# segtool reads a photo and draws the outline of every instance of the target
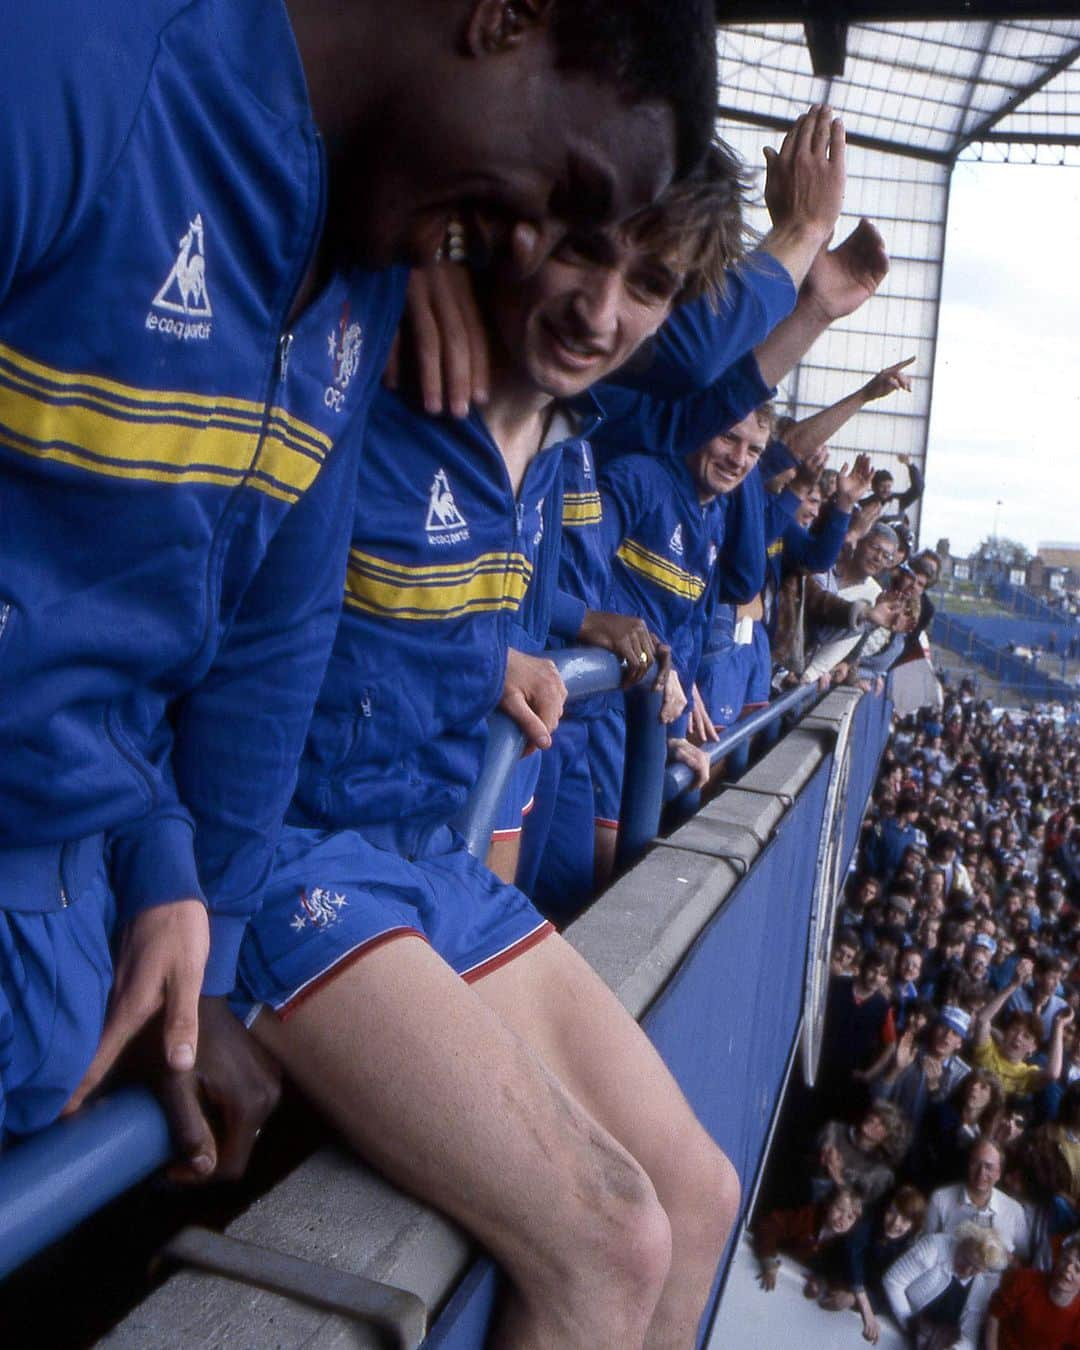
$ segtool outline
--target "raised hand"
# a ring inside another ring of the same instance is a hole
[[[832,249],[823,246],[814,259],[804,283],[807,300],[814,305],[825,322],[830,323],[851,314],[876,292],[889,270],[889,261],[883,238],[869,220],[863,219],[842,243]]]
[[[912,386],[910,377],[902,373],[907,367],[914,363],[917,358],[914,355],[878,372],[862,387],[865,401],[873,401],[899,390],[910,393]],[[901,455],[900,459],[902,463],[907,463],[910,457]]]
[[[770,147],[765,149],[767,172],[764,196],[773,224],[779,229],[800,229],[815,233],[823,240],[830,236],[842,208],[845,184],[845,138],[843,124],[826,105],[815,105],[797,119],[783,141],[779,152]]]
[[[816,484],[828,462],[828,447],[823,445],[819,447],[804,458],[800,459],[794,478],[790,485],[793,491],[804,497]]]
[[[839,472],[836,485],[836,494],[837,504],[841,511],[850,511],[862,497],[868,495],[872,484],[873,469],[869,456],[865,454],[858,454],[851,469],[845,461]]]

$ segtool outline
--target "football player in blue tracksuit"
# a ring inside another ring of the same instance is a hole
[[[445,824],[471,734],[498,696],[506,641],[493,621],[514,612],[525,553],[512,510],[549,440],[566,436],[550,419],[554,399],[568,398],[609,371],[666,309],[681,277],[656,250],[639,248],[641,234],[572,232],[528,280],[491,298],[498,362],[482,425],[504,461],[493,490],[502,497],[501,523],[490,527],[474,510],[462,460],[445,447],[446,490],[426,478],[414,487],[411,511],[371,527],[358,516],[345,611],[300,778],[296,822],[284,838],[263,909],[250,926],[240,962],[246,994],[260,1005],[253,1032],[360,1149],[389,1175],[460,1222],[492,1252],[507,1274],[499,1329],[509,1344],[640,1344],[648,1333],[682,1344],[694,1336],[737,1205],[734,1171],[697,1121],[644,1034],[614,996],[520,895],[473,860]],[[802,152],[781,158],[826,186],[809,231],[819,248],[839,206],[838,132],[816,111],[794,134]],[[473,719],[421,749],[410,736],[458,697],[446,685],[462,679],[475,698]],[[496,646],[486,661],[464,628],[443,656],[432,641],[460,607],[484,623]],[[376,649],[358,637],[377,610],[386,612]],[[438,552],[457,548],[476,527],[475,553],[442,563]],[[442,543],[427,540],[427,511],[437,502],[435,529]]]
[[[259,897],[338,615],[362,424],[401,309],[404,273],[340,266],[317,294],[313,282],[342,257],[431,256],[455,204],[479,227],[490,211],[541,221],[555,190],[598,172],[611,190],[598,213],[626,213],[699,155],[710,123],[708,59],[687,89],[623,75],[594,42],[589,73],[553,69],[551,42],[570,46],[613,16],[565,14],[553,38],[543,17],[506,4],[400,7],[394,32],[368,33],[376,6],[359,0],[332,23],[303,11],[295,36],[284,4],[213,0],[93,1],[73,26],[67,8],[49,0],[6,14],[0,86],[18,111],[0,119],[0,456],[4,477],[0,547],[0,761],[5,784],[0,822],[0,1138],[34,1131],[85,1095],[148,1016],[164,1006],[166,1059],[196,1118],[194,1063],[199,984],[203,1033],[232,1038],[216,1093],[229,1097],[245,1041],[217,998],[232,988],[238,946]],[[673,29],[668,5],[652,18],[651,46],[709,27],[690,3]],[[639,128],[634,106],[652,98],[674,108],[680,148],[645,115]],[[204,1127],[180,1141],[201,1174],[214,1168],[213,1143]],[[503,81],[512,69],[552,106],[522,102]],[[364,165],[364,193],[354,196],[343,173]],[[379,155],[364,154],[377,107]],[[495,119],[478,132],[478,108]]]
[[[640,1340],[655,1303],[613,1333],[611,1320],[628,1316],[610,1235],[595,1245],[589,1233],[645,1218],[628,1193],[579,1187],[576,1181],[613,1147],[656,1190],[680,1251],[679,1270],[665,1283],[661,1323],[689,1336],[700,1315],[734,1211],[731,1166],[699,1126],[639,1028],[522,895],[472,859],[446,824],[477,768],[485,719],[501,691],[510,617],[518,610],[535,536],[518,528],[516,502],[527,507],[549,491],[540,481],[566,429],[546,423],[554,396],[568,397],[607,371],[666,309],[679,276],[622,236],[571,236],[515,295],[499,291],[497,330],[509,356],[482,419],[473,414],[463,428],[420,420],[415,434],[425,473],[390,490],[382,482],[417,461],[410,445],[395,435],[386,449],[371,448],[360,495],[373,509],[357,515],[342,622],[302,766],[297,799],[263,909],[250,926],[241,959],[243,993],[262,1007],[252,1023],[255,1035],[361,1148],[395,1179],[436,1202],[486,1243],[510,1274],[509,1306],[552,1319],[535,1343],[565,1343],[571,1316],[576,1339]],[[622,1080],[636,1082],[637,1106],[629,1119],[594,1072],[598,1054]],[[548,1253],[587,1277],[589,1298],[547,1288]],[[689,1164],[696,1178],[692,1196],[677,1181]],[[670,1140],[680,1139],[677,1175]],[[585,1135],[567,1122],[591,1120]],[[537,1186],[544,1204],[525,1201]]]

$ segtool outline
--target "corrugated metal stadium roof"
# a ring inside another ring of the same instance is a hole
[[[884,365],[915,352],[913,397],[893,397],[859,414],[832,442],[834,464],[866,450],[878,464],[892,469],[901,488],[906,480],[897,458],[904,453],[925,466],[950,178],[959,157],[1080,165],[1080,15],[1077,0],[1006,4],[1003,0],[943,0],[933,5],[898,0],[717,0],[720,89],[718,131],[753,168],[762,166],[761,146],[778,145],[784,131],[813,102],[827,102],[843,117],[850,147],[846,214],[836,234],[841,238],[862,214],[874,220],[886,237],[893,269],[873,301],[821,339],[781,391],[791,413],[802,418],[843,396]],[[753,223],[767,229],[763,211]]]

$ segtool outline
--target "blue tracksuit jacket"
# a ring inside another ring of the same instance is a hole
[[[365,444],[340,625],[304,753],[291,820],[295,825],[334,829],[398,823],[417,844],[456,813],[476,780],[486,741],[486,718],[501,697],[510,636],[535,621],[521,615],[540,555],[558,542],[541,524],[546,499],[557,490],[564,442],[559,439],[540,451],[528,466],[516,500],[499,449],[475,410],[465,421],[427,416],[397,395],[382,390],[376,398]],[[553,588],[557,570],[552,561],[546,568]]]
[[[9,115],[0,119],[0,520],[0,868],[6,909],[46,910],[77,898],[11,860],[97,835],[107,844],[122,918],[155,903],[204,893],[211,909],[212,945],[205,990],[230,990],[241,933],[258,900],[339,612],[361,423],[400,311],[405,276],[394,271],[339,276],[286,335],[285,318],[322,229],[324,160],[285,9],[279,0],[97,0],[74,11],[59,0],[39,0],[6,13],[0,82]],[[334,448],[348,426],[349,447]]]

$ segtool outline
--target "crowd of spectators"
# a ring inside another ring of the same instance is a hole
[[[865,1340],[879,1339],[881,1315],[891,1316],[919,1347],[984,1347],[991,1350],[1071,1350],[1080,1344],[1080,977],[1080,722],[1041,712],[996,712],[965,683],[943,703],[901,720],[884,754],[858,857],[837,911],[820,1067],[814,1092],[803,1204],[759,1215],[754,1234],[763,1288],[773,1288],[781,1254],[809,1267],[805,1293],[830,1310],[857,1309]],[[779,1164],[793,1178],[794,1157]]]

